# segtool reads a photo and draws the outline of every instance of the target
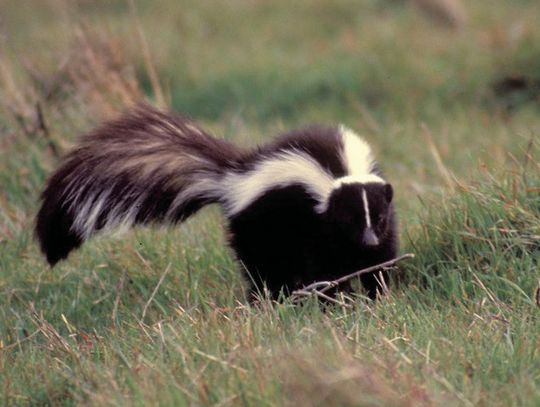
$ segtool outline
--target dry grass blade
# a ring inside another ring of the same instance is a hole
[[[76,354],[69,342],[62,336],[58,332],[49,322],[44,319],[42,315],[38,314],[33,304],[30,304],[30,312],[32,321],[36,326],[38,330],[46,339],[48,343],[48,347],[52,350],[59,350],[65,353],[72,355]]]
[[[145,305],[141,316],[140,321],[143,322],[148,308],[155,296],[164,279],[170,270],[171,266],[171,263],[169,263],[165,270],[162,274],[148,301]]]
[[[123,290],[125,281],[127,276],[127,272],[125,269],[116,287],[116,296],[113,307],[111,318],[113,324],[116,325],[117,315],[118,310],[121,298],[121,294]]]
[[[140,101],[143,97],[135,73],[134,67],[129,63],[122,44],[108,33],[98,32],[81,25],[75,32],[75,39],[74,48],[67,63],[63,68],[70,81],[66,84],[73,86],[75,93],[81,96],[86,103],[98,117],[110,117]]]
[[[135,3],[133,0],[128,0],[131,14],[134,21],[145,65],[152,87],[156,101],[156,105],[161,108],[166,108],[167,106],[163,90],[158,77],[153,59],[151,55],[149,46],[143,31],[142,27]]]
[[[342,306],[348,308],[352,308],[350,305],[342,301],[340,301],[325,294],[315,289],[308,290],[304,290],[300,289],[302,290],[297,290],[292,294],[294,295],[298,298],[300,298],[309,297],[314,295],[327,301],[334,304]]]
[[[422,123],[421,127],[425,137],[427,144],[432,155],[438,170],[441,174],[450,190],[454,191],[456,186],[456,182],[454,176],[444,163],[440,153],[433,139],[432,133],[426,124]]]
[[[38,329],[37,330],[23,338],[24,339],[20,339],[15,342],[8,345],[4,345],[2,341],[0,339],[0,351],[6,351],[13,348],[20,347],[22,343],[28,341],[41,332],[41,331],[42,330]]]

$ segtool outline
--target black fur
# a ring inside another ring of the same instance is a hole
[[[126,221],[130,224],[179,223],[208,203],[226,204],[220,187],[228,174],[242,174],[255,170],[260,162],[287,151],[301,152],[317,162],[323,170],[335,180],[348,175],[343,156],[343,140],[339,128],[314,126],[285,134],[269,144],[250,152],[244,152],[224,140],[213,138],[184,117],[162,113],[143,105],[122,119],[106,124],[84,138],[80,146],[66,157],[63,164],[50,179],[42,196],[43,202],[37,217],[36,233],[48,261],[52,265],[64,258],[93,234]],[[304,184],[296,183],[269,188],[238,212],[228,214],[230,243],[244,271],[252,293],[262,292],[265,285],[276,299],[282,289],[286,294],[311,282],[335,278],[396,257],[398,246],[392,187],[385,182],[348,183],[332,190],[323,213],[315,209],[319,203]],[[363,275],[361,281],[369,296],[374,299],[380,286],[375,275]],[[368,195],[371,228],[367,228],[362,196],[363,190]],[[377,164],[373,163],[370,173],[380,176]],[[377,246],[367,244],[374,235],[378,240]]]
[[[301,186],[293,186],[270,191],[253,203],[245,210],[230,219],[231,244],[247,273],[254,292],[261,291],[264,283],[276,299],[281,289],[287,294],[312,282],[333,279],[396,257],[398,248],[394,208],[387,200],[384,185],[367,185],[378,201],[374,202],[372,219],[383,218],[374,225],[381,243],[375,248],[366,247],[362,242],[362,232],[365,226],[365,215],[359,199],[360,186],[350,185],[331,198],[329,210],[322,216],[313,211],[314,200]],[[369,297],[374,299],[380,286],[374,273],[361,276],[361,281]],[[386,284],[388,280],[383,272]]]

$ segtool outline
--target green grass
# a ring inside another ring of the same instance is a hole
[[[224,221],[217,207],[207,208],[177,229],[141,228],[119,238],[98,237],[52,270],[47,267],[32,236],[32,226],[42,185],[58,161],[49,145],[66,152],[79,135],[127,104],[131,94],[155,97],[127,2],[83,2],[77,7],[55,0],[39,3],[23,0],[2,5],[2,28],[7,39],[0,53],[0,334],[0,405],[308,405],[365,406],[470,405],[499,406],[540,405],[540,319],[535,293],[540,277],[540,109],[534,87],[508,94],[496,93],[494,84],[509,77],[540,78],[539,5],[533,1],[467,4],[468,24],[460,31],[449,31],[424,17],[404,2],[368,0],[274,2],[230,1],[137,2],[139,16],[156,68],[172,108],[189,114],[216,133],[244,145],[253,145],[282,131],[309,122],[343,122],[365,136],[373,145],[386,173],[395,187],[403,252],[414,252],[417,258],[405,264],[389,296],[374,304],[358,300],[352,310],[337,306],[324,309],[313,300],[300,307],[288,303],[247,306],[238,267],[225,244]],[[35,102],[42,106],[47,133],[35,126]],[[129,93],[120,77],[137,83]],[[23,132],[17,114],[26,125]]]

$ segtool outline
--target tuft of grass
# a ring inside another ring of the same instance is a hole
[[[489,172],[484,172],[482,177],[473,184],[459,184],[457,193],[453,196],[444,198],[442,202],[426,204],[425,213],[417,230],[413,233],[415,237],[410,243],[417,253],[416,264],[409,272],[420,278],[410,278],[411,283],[428,286],[436,298],[465,298],[485,296],[493,301],[507,304],[513,300],[519,301],[516,305],[533,305],[533,292],[538,283],[539,276],[537,272],[540,262],[540,172],[540,163],[533,156],[539,147],[533,148],[532,139],[528,150],[524,152],[524,159],[505,174],[494,176]]]

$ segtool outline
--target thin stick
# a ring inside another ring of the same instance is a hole
[[[321,296],[322,293],[326,300],[328,296],[324,295],[325,292],[345,282],[360,276],[364,274],[386,269],[391,267],[403,260],[416,257],[413,253],[408,253],[385,262],[360,270],[331,281],[325,281],[315,282],[298,290],[293,291],[292,295],[297,298],[302,296],[313,295]],[[316,289],[323,285],[323,288],[319,290]]]
[[[35,106],[36,114],[36,118],[37,122],[36,127],[41,130],[44,136],[48,141],[49,147],[52,153],[55,158],[60,158],[60,152],[58,147],[52,137],[48,127],[46,123],[42,108],[39,102]]]
[[[403,260],[413,258],[416,256],[412,253],[408,253],[398,257],[390,260],[383,263],[366,268],[342,277],[331,282],[333,286],[328,286],[319,291],[321,292],[325,292],[334,287],[342,283],[350,280],[364,274],[391,267],[397,263]]]
[[[329,287],[334,287],[334,282],[332,281],[322,281],[318,282],[315,282],[309,285],[302,288],[301,290],[306,291],[311,291],[320,287],[323,286],[324,288]]]

